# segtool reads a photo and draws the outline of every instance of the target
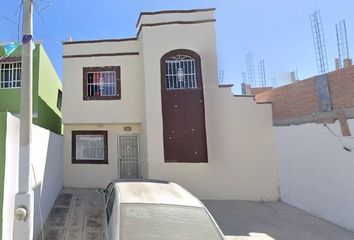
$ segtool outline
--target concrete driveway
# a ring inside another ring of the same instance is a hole
[[[239,201],[217,200],[204,200],[203,202],[212,214],[226,236],[228,240],[354,240],[354,233],[342,229],[335,225],[310,215],[301,210],[281,202],[259,202]],[[95,189],[76,189],[64,188],[58,197],[44,227],[44,240],[103,240],[104,212],[103,195]],[[42,240],[42,234],[37,239]]]
[[[231,201],[205,200],[204,203],[212,214],[222,230],[229,240],[319,240],[354,240],[354,233],[345,230],[331,223],[310,215],[299,209],[281,202],[261,202],[239,201]]]

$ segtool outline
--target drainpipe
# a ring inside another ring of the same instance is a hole
[[[32,0],[23,0],[23,7],[22,38],[22,68],[21,91],[21,104],[20,127],[20,137],[19,160],[19,190],[15,197],[14,221],[13,232],[13,240],[33,240],[33,197],[34,195],[31,186],[30,176],[31,158],[31,142],[32,112],[32,43],[32,17],[33,11]]]

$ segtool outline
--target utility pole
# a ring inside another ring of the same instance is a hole
[[[18,192],[15,197],[15,202],[13,234],[13,240],[33,240],[33,217],[34,213],[33,200],[34,195],[31,186],[31,177],[30,173],[31,165],[31,142],[32,134],[31,130],[32,124],[32,57],[32,32],[33,32],[32,28],[33,24],[32,19],[33,11],[32,0],[23,0],[23,10],[22,33],[22,68],[21,91],[21,108],[20,131],[19,167],[19,187]]]

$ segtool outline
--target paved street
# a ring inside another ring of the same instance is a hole
[[[205,200],[204,203],[212,214],[227,237],[228,240],[354,240],[354,233],[344,230],[333,224],[310,215],[301,210],[281,202],[265,202],[233,201]],[[63,189],[61,193],[58,197],[44,228],[44,234],[45,240],[99,240],[103,239],[103,222],[104,216],[103,199],[103,195],[92,189]],[[42,240],[41,235],[37,240]]]
[[[354,240],[354,233],[342,229],[335,225],[328,222],[312,216],[297,208],[281,202],[261,202],[239,201],[220,201],[211,200],[207,201],[203,201],[218,223],[226,236],[227,234],[229,240],[318,240]]]

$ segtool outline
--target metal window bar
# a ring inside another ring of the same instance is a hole
[[[88,72],[87,75],[87,96],[115,96],[117,93],[116,89],[117,79],[116,72],[114,71],[102,71],[98,72]]]
[[[343,20],[338,23],[335,24],[336,29],[337,43],[338,52],[339,66],[341,68],[343,68],[343,60],[345,59],[349,59],[349,52],[347,36],[346,25],[345,20]]]
[[[195,60],[189,56],[181,55],[177,55],[165,61],[166,67],[166,72],[165,76],[167,89],[171,90],[180,89],[193,88],[197,88],[196,74],[195,67]]]
[[[19,88],[21,85],[21,62],[15,62],[11,63],[5,63],[1,64],[0,73],[0,88]]]
[[[137,178],[140,176],[139,169],[140,169],[139,162],[139,145],[138,141],[139,141],[138,135],[134,134],[132,135],[127,135],[119,136],[119,147],[120,155],[119,168],[120,178]]]
[[[254,62],[254,58],[253,53],[249,53],[247,54],[246,55],[246,60],[247,76],[249,84],[253,87],[256,87],[255,70]]]
[[[319,11],[315,11],[314,13],[310,15],[310,19],[313,37],[314,46],[315,50],[316,58],[316,62],[319,76],[327,73],[328,69],[328,63],[326,50],[325,43],[324,35],[320,13]]]
[[[76,138],[76,159],[79,160],[104,160],[104,136],[102,135],[77,135]]]

